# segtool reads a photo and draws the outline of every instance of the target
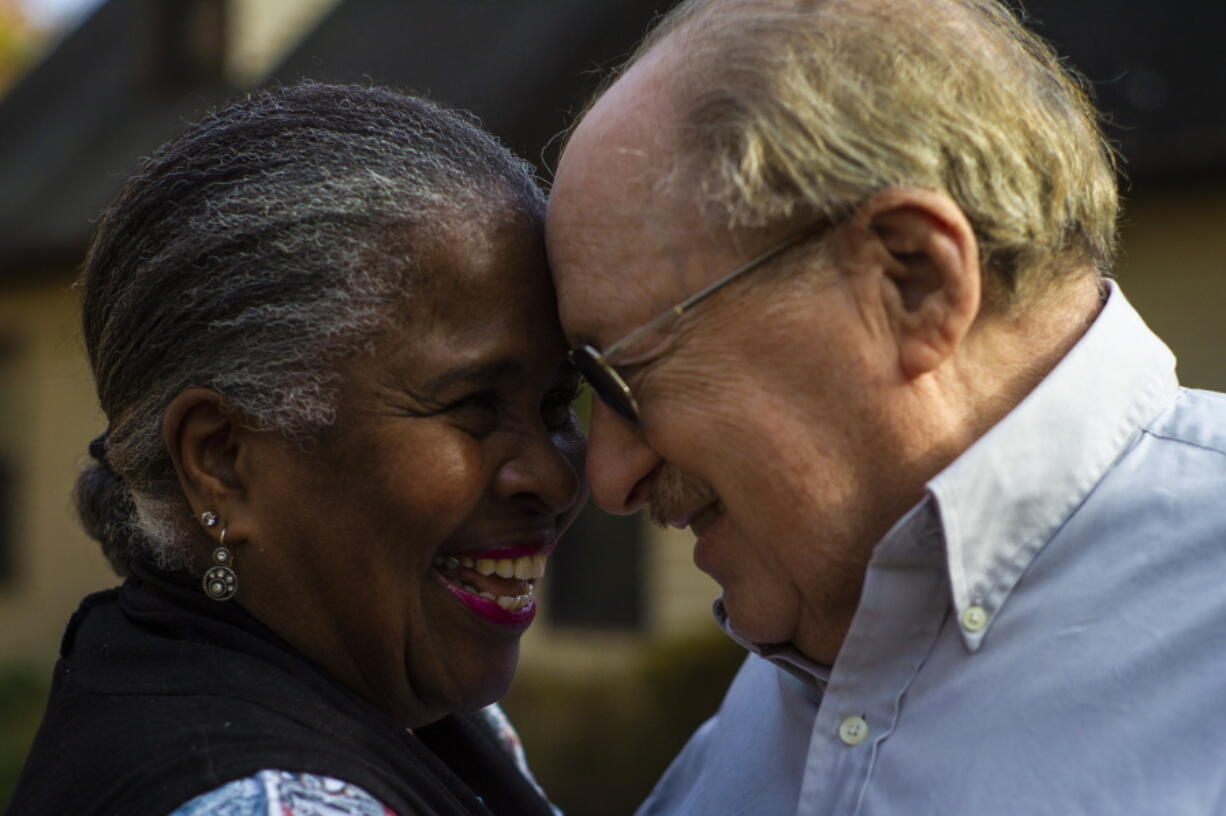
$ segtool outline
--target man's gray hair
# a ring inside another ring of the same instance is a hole
[[[681,160],[674,177],[681,189],[697,192],[702,210],[727,227],[758,226],[808,215],[838,220],[878,190],[910,186],[942,191],[957,202],[977,232],[988,300],[1004,307],[1042,293],[1072,270],[1109,271],[1115,253],[1118,200],[1113,156],[1080,80],[1070,73],[1044,41],[1026,29],[1008,7],[993,0],[690,0],[663,18],[630,61],[630,66],[668,39],[673,58],[666,69],[679,106]]]

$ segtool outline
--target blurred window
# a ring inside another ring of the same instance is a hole
[[[611,516],[590,503],[582,512],[549,560],[547,608],[553,625],[605,629],[637,630],[643,628],[645,607],[643,522],[641,515]]]

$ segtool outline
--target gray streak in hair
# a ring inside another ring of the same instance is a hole
[[[148,553],[167,569],[189,564],[190,513],[162,439],[162,416],[169,401],[189,386],[209,387],[257,427],[305,440],[332,422],[339,361],[371,346],[430,272],[416,263],[453,223],[478,224],[510,209],[539,222],[545,203],[530,168],[466,118],[424,100],[377,88],[309,84],[256,94],[199,121],[143,163],[99,222],[82,274],[84,335],[101,405],[110,422],[105,454],[109,468],[92,465],[79,478],[75,499],[84,525],[121,575],[133,555]],[[388,249],[389,237],[411,235],[412,253]]]

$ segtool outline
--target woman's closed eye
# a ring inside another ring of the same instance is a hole
[[[486,436],[497,428],[499,421],[499,415],[503,402],[494,390],[481,390],[464,396],[447,406],[443,411],[469,433],[478,438]]]
[[[452,402],[440,412],[448,416],[467,432],[477,437],[483,437],[497,429],[502,420],[501,414],[508,409],[508,402],[494,389],[484,389],[467,394]],[[560,383],[546,393],[540,404],[540,415],[546,427],[551,431],[565,430],[575,421],[574,402],[578,399],[581,386],[577,376]]]
[[[542,417],[547,427],[551,430],[559,430],[567,428],[576,418],[574,403],[580,397],[581,383],[579,379],[575,377],[553,389],[546,394],[541,406]]]

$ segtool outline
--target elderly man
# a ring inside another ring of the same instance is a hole
[[[698,732],[644,805],[643,814],[1200,814],[1226,811],[1226,399],[1179,388],[1172,357],[1106,276],[1114,252],[1117,198],[1112,161],[1085,96],[1048,47],[993,0],[697,0],[668,15],[574,129],[556,175],[547,236],[563,322],[579,365],[602,400],[593,413],[588,468],[595,500],[621,514],[647,506],[658,520],[695,531],[694,562],[724,589],[715,611],[725,629],[751,652],[717,715]]]

